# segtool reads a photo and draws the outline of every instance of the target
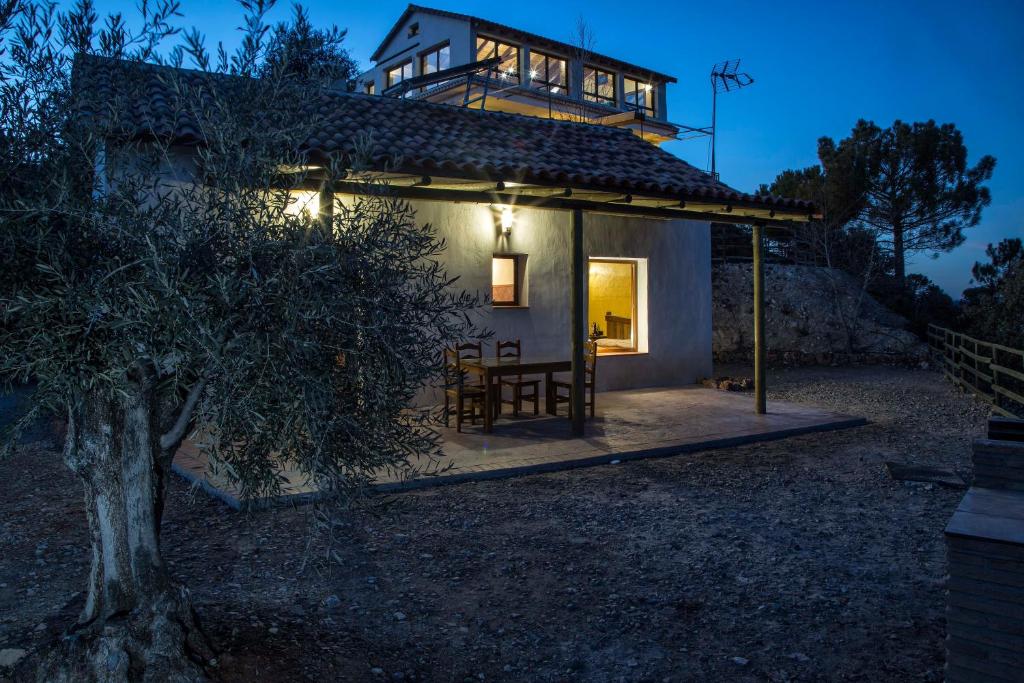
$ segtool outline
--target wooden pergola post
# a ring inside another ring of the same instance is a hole
[[[570,273],[571,325],[571,364],[572,385],[571,398],[572,416],[571,427],[573,436],[582,436],[584,432],[585,408],[585,381],[584,348],[587,330],[586,311],[584,297],[587,273],[584,255],[583,232],[583,210],[575,207],[571,212],[571,260]]]
[[[754,332],[754,371],[755,413],[760,414],[766,414],[766,407],[765,365],[766,355],[765,314],[765,291],[763,257],[764,245],[762,224],[754,224],[752,234],[753,276]]]

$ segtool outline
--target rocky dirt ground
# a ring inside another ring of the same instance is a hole
[[[962,492],[928,484],[900,483],[888,478],[884,460],[949,467],[969,477],[969,442],[983,432],[986,410],[929,371],[882,368],[812,368],[773,372],[770,398],[804,402],[871,419],[867,427],[704,453],[507,480],[451,486],[401,495],[392,510],[352,512],[337,528],[332,560],[326,563],[324,545],[307,550],[308,509],[238,514],[175,481],[163,538],[172,573],[191,587],[199,614],[221,652],[217,667],[226,681],[283,680],[428,681],[941,680],[943,661],[943,528]],[[29,668],[33,651],[72,620],[86,572],[85,530],[78,486],[53,453],[36,446],[0,464],[0,649],[27,649],[19,671]]]

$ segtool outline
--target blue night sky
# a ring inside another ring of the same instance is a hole
[[[986,152],[999,160],[990,186],[994,200],[963,246],[934,260],[918,254],[907,270],[925,273],[956,297],[969,282],[972,262],[983,259],[986,244],[1010,236],[1024,236],[1024,73],[1019,36],[1024,23],[1024,3],[987,1],[851,2],[682,2],[631,6],[618,1],[566,2],[519,0],[513,4],[441,0],[420,4],[476,15],[571,43],[576,21],[582,14],[595,34],[595,51],[674,75],[680,82],[669,87],[669,119],[680,124],[709,125],[711,100],[707,75],[713,62],[738,57],[757,83],[719,99],[718,167],[724,181],[741,190],[752,191],[784,169],[815,164],[818,136],[844,137],[860,117],[888,126],[893,120],[953,122],[963,131],[972,161]],[[316,25],[336,24],[349,30],[348,49],[365,68],[370,54],[407,5],[399,0],[347,3],[310,0],[306,4]],[[241,13],[232,2],[182,0],[185,25],[197,25],[211,43],[221,40],[234,47]],[[703,169],[709,167],[707,140],[668,143],[665,148]],[[125,3],[96,0],[100,12],[124,7]],[[282,1],[271,16],[284,19],[292,5]]]

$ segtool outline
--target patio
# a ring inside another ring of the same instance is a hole
[[[596,418],[587,422],[584,437],[571,438],[571,424],[564,414],[556,417],[546,415],[542,406],[541,415],[512,418],[507,410],[495,424],[493,433],[484,435],[480,421],[476,426],[464,425],[463,434],[452,428],[442,430],[445,454],[438,472],[403,480],[382,475],[375,488],[383,493],[470,481],[508,477],[688,453],[782,438],[812,432],[847,428],[866,424],[866,419],[773,400],[764,415],[754,413],[754,396],[693,386],[598,393]],[[237,490],[208,473],[205,456],[187,443],[179,451],[173,464],[174,471],[234,508],[241,507]],[[256,504],[304,503],[318,495],[297,473],[284,472],[287,480],[282,496]]]

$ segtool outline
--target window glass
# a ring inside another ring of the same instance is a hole
[[[638,334],[637,325],[637,265],[636,261],[589,259],[588,301],[588,336],[597,341],[599,353],[608,353],[636,351]]]
[[[412,61],[407,62],[394,66],[387,71],[387,87],[391,87],[399,83],[412,77]]]
[[[583,94],[585,99],[612,105],[616,104],[616,77],[614,73],[601,70],[594,67],[584,66],[584,73]]]
[[[375,82],[372,81],[365,84],[365,93],[371,95],[375,94]]]
[[[655,113],[655,93],[652,84],[626,77],[624,80],[624,99],[627,106],[651,114]]]
[[[450,45],[445,45],[435,50],[424,54],[420,56],[421,71],[421,75],[426,75],[450,68]]]
[[[530,51],[530,67],[531,87],[557,94],[567,94],[568,82],[568,69],[567,60],[540,52]]]
[[[519,305],[519,290],[518,265],[516,256],[493,256],[492,261],[492,304],[497,305]]]
[[[499,78],[519,83],[519,47],[484,37],[477,37],[477,52],[476,59],[479,61],[496,57],[500,57],[501,61],[499,65]]]

